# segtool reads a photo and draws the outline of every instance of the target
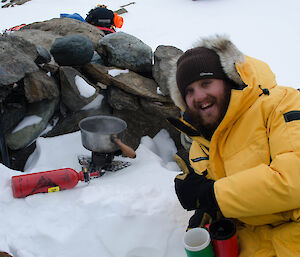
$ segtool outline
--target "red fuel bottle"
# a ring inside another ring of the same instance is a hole
[[[27,174],[12,177],[11,182],[13,194],[14,198],[20,198],[39,193],[46,193],[59,191],[67,189],[71,189],[77,185],[79,181],[84,181],[84,175],[82,171],[78,173],[78,172],[73,169],[69,168],[63,168],[65,169],[52,170],[43,172]]]

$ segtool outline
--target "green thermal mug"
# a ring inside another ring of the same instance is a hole
[[[208,231],[206,229],[198,227],[199,228],[194,228],[189,230],[185,233],[183,241],[184,241],[184,246],[186,253],[188,257],[214,257],[213,249],[211,243],[210,235]]]

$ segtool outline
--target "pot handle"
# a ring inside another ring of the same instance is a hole
[[[118,145],[121,150],[123,155],[133,159],[136,158],[136,154],[134,150],[129,146],[123,143],[120,139],[115,136],[113,138],[112,136],[112,141],[116,144]]]

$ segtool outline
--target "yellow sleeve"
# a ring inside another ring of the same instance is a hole
[[[296,90],[290,90],[286,89],[286,94],[278,105],[271,114],[269,118],[266,130],[269,140],[270,155],[271,161],[270,165],[262,164],[255,167],[238,172],[231,176],[222,178],[215,182],[214,188],[217,201],[222,212],[225,217],[239,218],[266,215],[292,210],[300,207],[300,98]],[[290,115],[290,119],[285,118],[292,112],[299,115]]]

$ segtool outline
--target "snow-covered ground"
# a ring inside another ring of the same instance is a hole
[[[10,252],[16,257],[46,257],[50,256],[71,257],[181,257],[185,256],[182,239],[190,214],[184,211],[177,200],[172,180],[179,171],[172,159],[176,150],[173,142],[163,129],[154,139],[145,136],[137,150],[137,159],[117,158],[132,162],[131,166],[114,173],[107,173],[99,179],[94,179],[88,185],[81,181],[74,189],[48,194],[39,194],[20,199],[13,199],[10,183],[11,176],[21,174],[0,164],[0,249]],[[229,35],[233,42],[246,54],[266,61],[275,73],[279,84],[300,88],[300,82],[298,62],[300,58],[300,35],[296,29],[300,21],[299,10],[300,4],[299,0],[172,0],[136,0],[134,4],[127,6],[128,13],[123,14],[124,26],[120,30],[136,36],[155,50],[158,45],[172,45],[184,50],[189,49],[199,37],[217,33]],[[0,31],[19,24],[45,20],[58,17],[60,13],[78,13],[84,17],[90,9],[99,4],[106,4],[111,10],[116,10],[131,1],[115,0],[105,0],[100,2],[92,0],[32,0],[21,6],[0,9]],[[81,144],[80,132],[52,138],[38,138],[37,148],[27,163],[25,172],[30,173],[68,167],[80,171],[80,166],[76,156],[91,154]],[[29,121],[24,121],[22,125],[26,125]]]
[[[13,199],[10,181],[11,176],[20,174],[1,165],[0,184],[0,248],[11,253],[16,257],[53,256],[80,256],[123,257],[183,256],[184,252],[181,241],[189,214],[184,211],[178,203],[174,190],[173,181],[178,169],[172,158],[176,150],[174,143],[169,137],[167,131],[163,130],[153,139],[144,136],[141,144],[137,150],[137,159],[132,159],[119,157],[115,160],[125,160],[131,162],[131,166],[115,172],[108,172],[100,178],[92,180],[89,184],[81,182],[74,188],[69,190],[47,194],[38,194],[21,199]],[[39,138],[37,142],[37,149],[28,162],[26,168],[27,172],[35,172],[70,167],[80,172],[80,166],[77,160],[77,155],[91,155],[82,145],[80,132],[47,139]]]

